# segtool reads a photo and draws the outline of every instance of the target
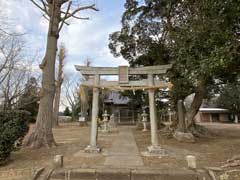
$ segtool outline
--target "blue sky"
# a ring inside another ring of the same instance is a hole
[[[87,16],[91,18],[88,21],[70,20],[70,26],[65,26],[61,33],[59,41],[64,43],[68,52],[65,68],[65,73],[75,72],[74,65],[77,64],[83,64],[86,58],[90,58],[93,66],[111,66],[126,65],[127,63],[123,58],[114,58],[108,48],[108,42],[109,34],[120,29],[121,25],[120,24],[121,16],[124,10],[124,6],[125,0],[78,0],[79,2],[91,4],[96,1],[99,12],[81,12],[81,16]],[[40,52],[40,60],[45,50],[46,40],[46,35],[48,26],[48,22],[43,18],[39,10],[28,0],[9,0],[3,3],[7,8],[9,20],[14,23],[15,28],[17,31],[26,33],[25,37],[27,44],[27,48],[30,53]]]

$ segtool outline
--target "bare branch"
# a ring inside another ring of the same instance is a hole
[[[47,14],[48,14],[48,11],[47,11],[37,3],[33,0],[30,0],[32,3],[42,11]],[[43,0],[41,0],[41,1],[42,1]],[[43,1],[43,3],[44,3],[44,2]]]
[[[64,21],[64,25],[65,23],[68,27],[70,24]]]
[[[49,17],[47,17],[44,13],[43,16],[47,21],[50,21]]]
[[[49,21],[49,17],[47,17],[44,13],[43,16],[47,21]],[[70,25],[70,24],[66,22],[63,23],[68,26]]]
[[[70,0],[62,0],[61,4],[63,4],[69,1]]]
[[[85,20],[89,20],[91,18],[87,17],[80,17],[73,15],[72,17],[76,19]],[[62,11],[61,12],[62,14],[66,14],[66,12]],[[69,12],[68,15],[70,15]]]
[[[0,27],[0,32],[3,32],[5,34],[10,35],[8,32],[1,28]]]
[[[48,16],[49,16],[49,12],[47,8],[48,5],[43,1],[45,0],[41,0],[42,3],[45,11]]]
[[[94,5],[80,7],[76,9],[71,13],[68,13],[66,19],[65,20],[71,17],[74,17],[75,16],[76,18],[75,14],[83,10],[87,10],[88,9],[96,11],[100,11],[96,8],[95,9],[95,4],[92,4]]]
[[[15,37],[25,35],[25,33],[17,33],[13,32],[15,33],[12,32],[8,32],[5,30],[1,28],[0,27],[0,32],[7,35],[12,36],[17,36]]]
[[[84,17],[72,16],[73,18],[81,20],[89,20],[91,18],[87,17]]]
[[[72,12],[70,14],[71,4],[72,6],[72,1],[70,0],[67,8],[66,12],[62,11],[61,12],[64,16],[65,17],[61,18],[61,23],[58,30],[58,34],[60,32],[64,24],[66,24],[66,20],[72,17],[73,18],[83,20],[89,20],[89,19],[87,16],[86,18],[77,16],[75,15],[80,11],[89,9],[97,11],[99,10],[96,7],[95,9],[95,4],[88,6],[86,6],[80,7],[76,9]],[[68,0],[62,2],[64,2],[64,3],[68,2]]]
[[[60,28],[59,26],[58,32],[60,32],[63,26],[69,12],[72,4],[72,1],[70,1],[68,5],[66,13],[64,17],[61,21]]]

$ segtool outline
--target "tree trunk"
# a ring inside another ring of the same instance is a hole
[[[55,127],[59,125],[58,118],[58,116],[60,101],[61,87],[62,86],[57,83],[56,88],[55,96],[54,100],[53,115],[53,127]]]
[[[58,58],[59,62],[58,69],[58,73],[57,77],[56,88],[54,100],[53,113],[53,127],[55,127],[59,125],[58,120],[59,107],[60,103],[61,88],[63,80],[63,69],[64,61],[66,54],[65,48],[62,44],[60,47]]]
[[[27,146],[34,148],[38,148],[44,146],[50,147],[56,145],[53,135],[52,129],[53,109],[53,103],[55,92],[55,64],[57,48],[57,43],[59,35],[58,28],[60,21],[60,11],[61,5],[60,1],[52,1],[52,3],[49,3],[49,11],[51,15],[50,17],[48,35],[47,40],[47,44],[46,53],[42,63],[40,66],[42,70],[42,86],[40,96],[40,101],[39,110],[36,122],[36,126],[33,132],[31,133],[27,142]]]
[[[185,115],[184,106],[183,100],[179,100],[177,105],[178,121],[177,131],[185,133],[186,131]]]
[[[197,85],[195,95],[192,103],[191,104],[190,108],[186,113],[185,119],[186,123],[187,130],[194,122],[194,118],[195,116],[198,112],[199,108],[200,108],[203,101],[204,96],[205,96],[206,89],[205,82],[207,81],[203,80],[201,81],[199,81]]]
[[[89,91],[88,87],[80,86],[80,96],[81,110],[81,114],[84,118],[85,116],[86,121],[90,119],[89,118],[88,109],[90,108],[89,103]]]

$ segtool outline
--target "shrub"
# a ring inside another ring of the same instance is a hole
[[[0,165],[4,164],[9,160],[11,152],[16,149],[15,143],[18,141],[21,142],[21,141],[28,131],[28,118],[29,114],[25,111],[8,111],[6,112],[0,112]]]
[[[66,107],[63,113],[65,117],[66,116],[71,116],[71,111],[70,113],[69,107]]]

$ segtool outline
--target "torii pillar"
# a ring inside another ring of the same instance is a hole
[[[92,107],[92,113],[91,128],[90,145],[88,145],[85,149],[86,152],[95,153],[93,152],[97,153],[101,151],[101,150],[97,145],[98,127],[97,123],[98,123],[99,105],[99,89],[98,87],[94,87],[93,90]],[[96,74],[94,77],[94,84],[95,86],[99,86],[100,77],[99,74]]]
[[[154,79],[153,74],[148,74],[148,84],[150,87],[149,91],[148,89],[149,101],[149,109],[150,117],[151,135],[151,146],[148,147],[148,151],[149,153],[158,154],[163,154],[164,152],[164,150],[159,146],[158,135],[158,130],[156,113],[155,95],[155,90],[150,88],[154,86]]]

